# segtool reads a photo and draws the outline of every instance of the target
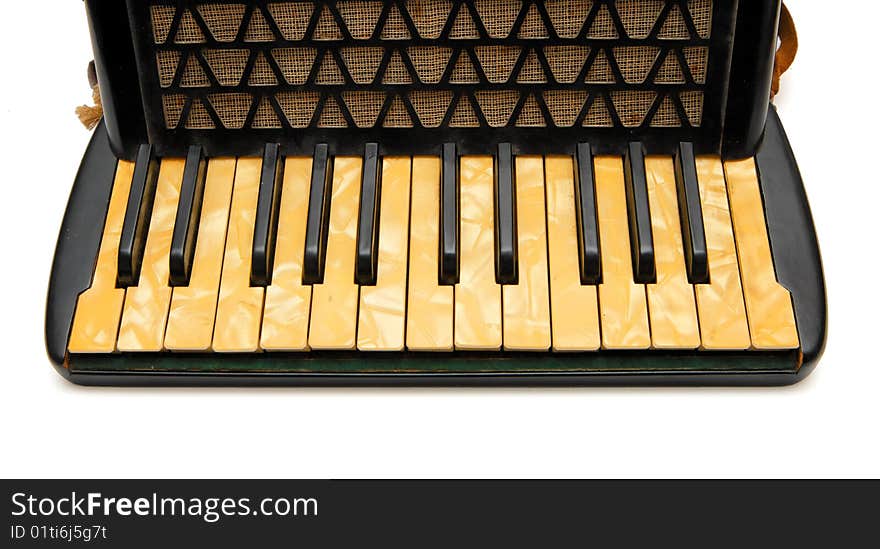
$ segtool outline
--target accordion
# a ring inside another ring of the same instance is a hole
[[[81,384],[791,384],[811,372],[824,347],[826,314],[823,273],[809,207],[794,157],[770,99],[782,7],[776,0],[85,0],[103,116],[86,151],[64,219],[50,282],[46,327],[48,354],[62,376]]]

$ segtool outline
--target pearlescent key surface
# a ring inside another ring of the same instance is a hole
[[[237,163],[219,294],[212,349],[219,352],[253,352],[258,350],[264,293],[264,287],[250,287],[251,252],[262,161],[258,158],[240,158]]]
[[[496,283],[495,274],[493,160],[490,156],[463,156],[460,163],[460,278],[455,287],[455,323],[454,332],[455,348],[459,350],[499,350],[502,344],[501,286]]]
[[[163,350],[166,325],[172,292],[169,282],[169,262],[171,242],[185,163],[183,158],[167,158],[161,161],[152,213],[143,256],[143,262],[136,286],[127,288],[117,346],[118,350],[136,352],[150,351],[155,352]]]
[[[68,345],[69,353],[112,353],[115,349],[120,318],[126,291],[116,287],[119,242],[134,170],[134,162],[119,161],[117,167],[105,221],[103,233],[91,286],[78,297]]]
[[[547,229],[552,339],[553,351],[587,351],[599,349],[601,343],[599,322],[597,290],[595,285],[582,285],[579,266],[574,181],[574,165],[572,159],[566,156],[547,156],[545,162]]]
[[[700,339],[693,285],[688,282],[679,214],[674,167],[672,157],[647,156],[645,160],[646,178],[653,234],[656,274],[656,283],[646,285],[648,301],[652,343],[653,347],[663,349],[694,349],[700,346]]]
[[[651,343],[645,288],[643,284],[635,283],[631,255],[622,157],[612,156],[596,156],[594,160],[602,265],[602,282],[599,286],[599,298],[602,335],[602,347],[609,349],[648,349]]]
[[[696,285],[696,297],[703,348],[711,350],[744,350],[750,347],[750,338],[740,279],[736,249],[733,235],[723,168],[721,160],[718,156],[697,157],[697,166],[701,203],[705,228],[708,254],[710,283]]]
[[[407,281],[407,251],[409,242],[411,162],[410,157],[385,157],[381,162],[382,176],[376,284],[372,286],[362,286],[360,292],[360,305],[358,315],[358,349],[362,351],[400,351],[404,349],[405,340]]]
[[[350,350],[356,347],[357,316],[359,288],[355,281],[355,260],[362,159],[358,157],[336,157],[334,163],[327,248],[323,283],[314,285],[312,291],[312,308],[310,324],[309,343],[311,349]]]
[[[454,293],[453,286],[438,284],[440,239],[440,159],[436,157],[414,157],[412,163],[411,212],[406,340],[406,347],[413,351],[451,351],[453,347],[453,315]]]
[[[266,289],[261,336],[261,349],[276,351],[308,351],[308,333],[311,302],[311,286],[302,284],[303,259],[312,161],[311,157],[290,157],[286,159],[275,243],[275,252],[272,282]]]
[[[752,346],[757,349],[790,349],[799,347],[799,342],[790,293],[776,279],[761,195],[754,159],[724,162],[730,204]]]
[[[546,212],[544,202],[544,164],[541,156],[518,156],[515,160],[515,193],[517,252],[515,259],[518,263],[518,284],[503,285],[503,346],[505,350],[546,351],[551,347],[551,337],[547,258]]]
[[[208,164],[195,251],[188,285],[174,287],[165,338],[165,349],[176,351],[206,351],[210,349],[212,341],[220,281],[236,164],[235,158],[219,158],[210,160]]]

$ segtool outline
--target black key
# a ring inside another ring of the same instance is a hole
[[[356,282],[361,285],[375,285],[377,272],[379,221],[379,209],[381,190],[381,180],[378,144],[374,143],[366,143],[363,164],[357,240],[356,263]]]
[[[308,211],[303,267],[303,284],[321,284],[323,280],[329,224],[333,171],[327,144],[317,144],[313,158]]]
[[[159,167],[152,145],[142,144],[138,149],[135,168],[118,250],[117,286],[124,287],[136,285],[138,279],[155,196]]]
[[[589,143],[579,143],[577,147],[575,174],[575,197],[577,217],[577,230],[581,285],[595,285],[601,283],[601,263],[595,192],[595,181],[592,150]]]
[[[705,284],[709,282],[708,254],[700,199],[693,144],[688,142],[681,142],[675,158],[675,174],[678,193],[678,202],[688,277],[691,284]]]
[[[498,153],[495,159],[494,173],[495,177],[495,197],[496,275],[496,281],[500,284],[516,284],[518,278],[517,273],[516,208],[514,165],[511,144],[502,142],[498,147]]]
[[[654,257],[654,251],[643,148],[641,142],[629,143],[624,163],[625,182],[633,266],[635,283],[653,283],[656,279]]]
[[[201,146],[193,145],[189,149],[186,161],[170,251],[170,285],[175,286],[186,286],[189,282],[193,255],[195,248],[202,205],[207,163]]]
[[[440,285],[455,285],[459,279],[459,230],[460,226],[459,213],[459,166],[455,143],[445,143],[442,149],[441,180],[441,203],[440,252]]]
[[[251,286],[267,286],[271,284],[272,270],[274,259],[274,243],[277,230],[278,214],[283,174],[283,164],[280,154],[280,145],[276,143],[265,144],[262,165],[260,183],[254,228],[252,247]]]

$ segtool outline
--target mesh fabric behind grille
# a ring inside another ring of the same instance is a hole
[[[713,0],[413,0],[396,2],[363,0],[225,3],[207,2],[190,6],[168,0],[155,0],[150,9],[157,79],[166,128],[213,129],[424,127],[699,127],[702,121],[713,7]]]

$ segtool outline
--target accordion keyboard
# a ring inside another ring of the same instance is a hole
[[[368,145],[366,155],[330,157],[321,149],[312,157],[282,157],[269,146],[263,158],[166,158],[156,161],[147,150],[136,161],[118,163],[91,285],[77,300],[68,346],[70,354],[189,352],[248,353],[263,351],[543,351],[656,350],[727,351],[796,349],[799,345],[791,296],[777,281],[765,222],[760,180],[754,159],[724,161],[718,156],[697,156],[684,144],[677,157],[643,155],[639,146],[631,146],[625,156],[593,156],[588,146],[578,147],[576,155],[518,156],[502,145],[494,156],[456,156],[452,146],[441,156],[380,156]]]

